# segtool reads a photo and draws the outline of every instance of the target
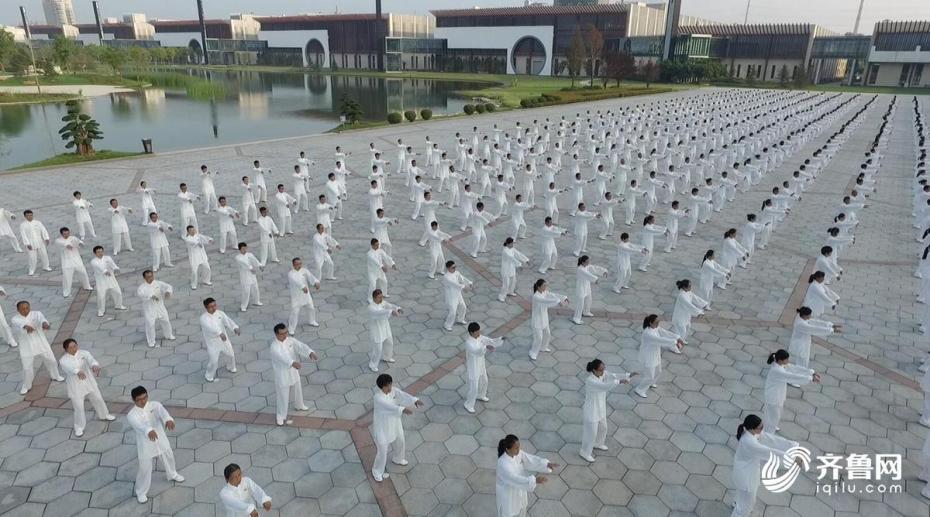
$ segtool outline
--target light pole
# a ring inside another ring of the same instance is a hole
[[[39,81],[37,69],[31,38],[31,32],[27,20],[26,11],[24,6],[20,6],[20,11],[23,25],[31,58],[35,83],[37,87],[37,93],[40,94],[42,93]]]

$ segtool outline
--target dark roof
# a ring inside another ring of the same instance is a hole
[[[626,7],[621,4],[607,4],[603,5],[573,5],[565,6],[543,5],[534,5],[518,7],[480,8],[437,10],[430,10],[431,14],[437,18],[449,16],[521,16],[544,15],[568,15],[591,14],[606,14],[626,12]]]
[[[190,20],[148,20],[148,23],[156,27],[183,27],[193,25],[199,25],[199,21],[195,19]],[[206,25],[220,25],[229,24],[230,20],[216,19],[209,19],[204,21]]]
[[[346,21],[373,20],[377,16],[373,13],[350,13],[346,14],[331,14],[309,15],[277,16],[258,16],[254,18],[260,23],[281,23],[304,22],[337,21]],[[382,19],[388,19],[388,13],[382,13]]]
[[[874,33],[921,33],[930,32],[930,21],[899,21],[883,20],[875,24]]]
[[[777,23],[773,24],[721,24],[699,25],[687,25],[679,26],[679,33],[684,34],[707,34],[715,36],[763,35],[788,35],[809,34],[814,32],[815,28],[814,24],[794,23]]]

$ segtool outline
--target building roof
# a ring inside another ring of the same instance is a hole
[[[686,34],[709,34],[715,36],[765,35],[787,35],[810,34],[816,30],[816,26],[812,24],[798,23],[780,23],[776,24],[722,24],[700,25],[685,25],[679,27],[679,33]]]
[[[923,33],[930,32],[930,21],[899,21],[883,20],[875,24],[873,33]]]
[[[304,22],[337,21],[346,21],[375,20],[376,13],[348,13],[346,14],[325,14],[303,15],[281,16],[256,16],[255,19],[260,23],[281,23]],[[383,12],[381,16],[383,20],[388,18],[388,13]]]
[[[573,5],[565,6],[543,5],[533,5],[518,7],[480,8],[437,10],[430,10],[431,14],[437,18],[453,16],[459,17],[480,16],[522,16],[545,15],[569,15],[592,14],[610,14],[626,12],[626,7],[621,4],[605,4],[601,5]]]

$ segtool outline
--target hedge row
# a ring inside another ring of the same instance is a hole
[[[673,90],[669,88],[657,87],[648,88],[642,87],[635,88],[627,88],[618,92],[614,89],[593,88],[589,88],[570,90],[563,90],[565,93],[555,94],[544,94],[537,97],[522,98],[520,104],[521,108],[531,108],[588,101],[627,97],[648,94],[664,93]]]
[[[492,103],[480,103],[476,104],[466,104],[463,109],[464,113],[468,115],[471,115],[475,113],[479,113],[492,112],[496,111],[496,105]]]
[[[400,124],[405,118],[408,122],[412,122],[416,120],[418,116],[417,112],[413,110],[407,110],[402,113],[398,112],[392,112],[387,115],[387,121],[391,124]],[[423,120],[430,120],[433,116],[431,109],[422,109],[419,113],[419,118]]]

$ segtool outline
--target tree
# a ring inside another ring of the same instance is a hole
[[[659,76],[661,70],[659,65],[652,61],[648,61],[639,68],[641,72],[643,81],[646,83],[646,87],[649,88],[650,87],[650,83],[655,81]]]
[[[635,62],[633,56],[627,52],[620,52],[615,54],[611,54],[607,59],[607,71],[605,77],[616,81],[618,87],[622,81],[634,75],[635,71]]]
[[[781,87],[786,87],[788,82],[790,78],[790,74],[787,65],[784,63],[779,72],[778,80]]]
[[[66,123],[59,131],[60,137],[68,143],[64,146],[68,149],[75,149],[75,154],[82,156],[94,156],[93,140],[103,139],[103,133],[100,129],[97,121],[81,111],[80,103],[75,100],[71,100],[66,103],[67,113],[61,120]]]
[[[15,40],[13,34],[0,28],[0,70],[5,70],[10,60],[17,50]]]
[[[70,39],[62,36],[57,36],[54,40],[52,48],[51,60],[54,65],[58,65],[63,69],[67,70],[71,68],[72,60],[76,52],[77,48],[76,44]]]
[[[800,65],[797,69],[795,74],[793,78],[793,87],[797,89],[802,89],[806,87],[808,83],[807,72],[806,68]]]
[[[598,71],[598,60],[602,57],[604,49],[604,38],[602,34],[593,24],[589,24],[587,30],[587,57],[589,62],[588,66],[589,78],[592,87],[594,84],[594,78]]]
[[[571,87],[574,88],[575,80],[580,74],[584,62],[586,49],[580,31],[577,27],[573,36],[567,57],[567,69],[571,79]]]
[[[128,59],[136,68],[144,68],[151,63],[152,56],[147,49],[140,47],[131,47],[128,52]]]
[[[361,106],[357,101],[351,98],[346,94],[342,94],[340,111],[345,117],[348,122],[355,125],[360,119],[363,114]]]
[[[28,51],[24,45],[17,45],[15,51],[9,59],[8,67],[10,72],[17,74],[23,74],[32,66],[32,60]]]
[[[122,67],[126,64],[128,57],[127,52],[121,49],[113,47],[105,47],[101,54],[101,58],[104,63],[112,69],[114,73],[120,75]]]

